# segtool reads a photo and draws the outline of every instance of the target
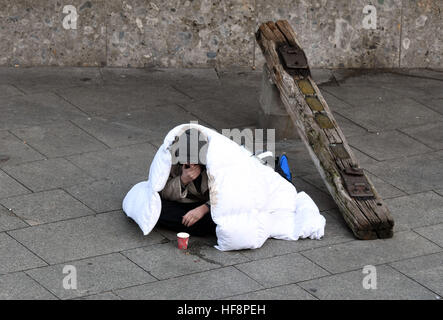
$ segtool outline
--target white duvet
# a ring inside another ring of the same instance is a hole
[[[217,225],[216,231],[217,243],[216,248],[223,251],[260,248],[268,238],[288,240],[296,240],[300,238],[320,239],[324,235],[325,219],[319,212],[318,208],[311,198],[304,192],[297,192],[294,186],[283,178],[271,168],[263,164],[247,150],[233,141],[213,130],[197,124],[186,124],[175,127],[167,134],[162,145],[157,152],[150,167],[148,181],[141,182],[132,187],[123,201],[123,211],[137,223],[145,235],[149,234],[158,221],[161,210],[161,202],[159,193],[165,186],[171,169],[172,159],[170,148],[176,137],[189,128],[196,128],[206,135],[208,140],[206,167],[209,179],[209,184],[212,218]]]

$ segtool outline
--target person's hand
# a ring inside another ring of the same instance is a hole
[[[189,211],[188,212],[187,214],[183,216],[182,223],[184,225],[187,227],[191,226],[201,219],[205,214],[209,212],[209,209],[207,205],[203,204],[203,205]]]
[[[190,164],[189,166],[185,165],[182,166],[182,173],[180,178],[182,183],[185,185],[186,185],[197,178],[200,174],[201,173],[201,169],[200,165],[196,164]]]

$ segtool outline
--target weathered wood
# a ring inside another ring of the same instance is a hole
[[[282,20],[275,23],[271,22],[262,23],[256,34],[256,39],[266,59],[265,67],[268,68],[269,74],[279,90],[281,99],[296,128],[299,135],[307,147],[309,153],[328,189],[339,208],[345,220],[357,238],[362,239],[388,238],[393,236],[393,228],[394,222],[388,209],[365,173],[366,178],[374,195],[373,199],[363,199],[351,197],[345,187],[341,174],[346,167],[359,168],[359,164],[318,87],[312,79],[309,70],[293,69],[289,70],[282,64],[278,50],[280,46],[286,44],[295,45],[301,48],[295,33],[287,21]]]

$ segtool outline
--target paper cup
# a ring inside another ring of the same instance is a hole
[[[182,250],[186,250],[188,246],[189,236],[190,236],[189,234],[184,232],[181,232],[177,234],[178,248]]]

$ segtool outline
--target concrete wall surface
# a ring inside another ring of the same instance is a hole
[[[441,55],[443,51],[443,0],[225,0],[0,0],[0,66],[104,66],[127,67],[209,67],[228,68],[232,66],[261,66],[264,60],[254,38],[254,33],[260,23],[270,20],[287,19],[296,31],[313,67],[342,68],[394,68],[398,67],[431,68],[442,68]]]

